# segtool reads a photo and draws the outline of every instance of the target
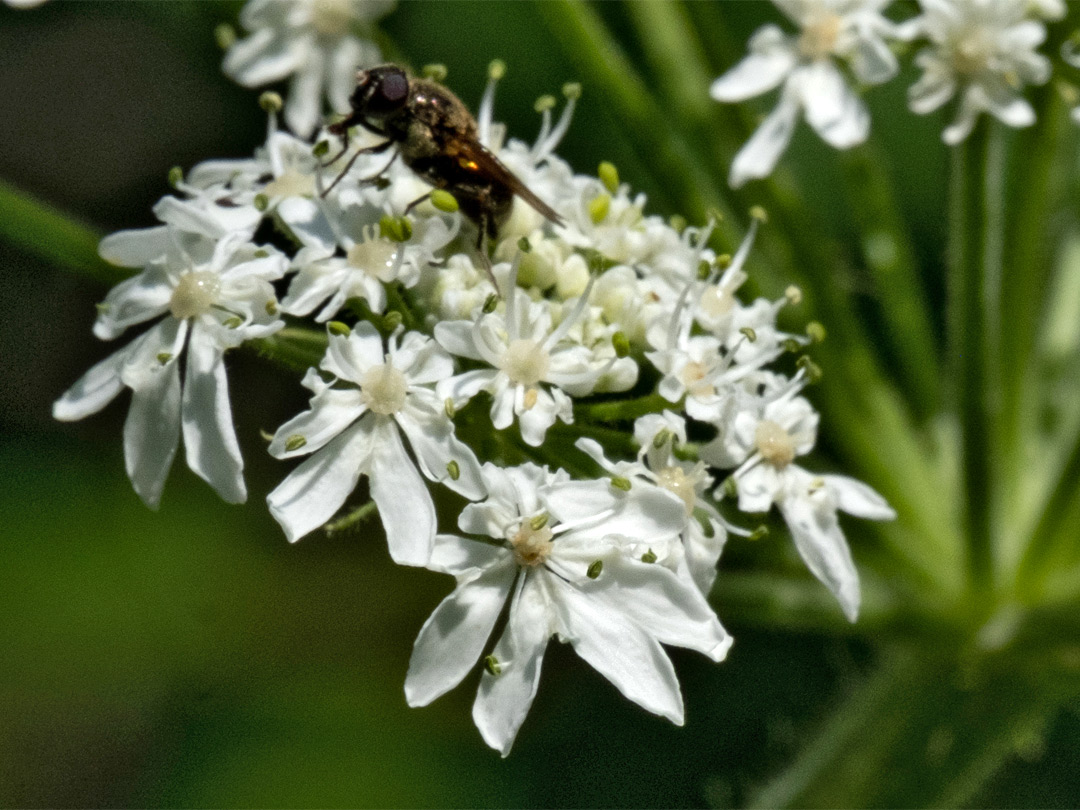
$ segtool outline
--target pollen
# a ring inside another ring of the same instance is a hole
[[[533,386],[544,378],[548,371],[550,360],[548,353],[536,341],[529,339],[518,339],[512,341],[504,353],[502,359],[501,367],[515,383],[527,386]]]
[[[692,514],[696,500],[694,480],[686,474],[682,467],[672,466],[660,470],[657,474],[657,483],[662,487],[673,493],[681,499],[688,515]]]
[[[205,271],[194,271],[181,276],[171,296],[169,303],[169,310],[174,317],[181,320],[205,314],[217,301],[220,290],[220,278],[216,273]]]
[[[387,415],[396,413],[404,406],[407,393],[407,381],[403,373],[389,364],[379,364],[367,370],[361,379],[361,398],[370,410],[378,414]]]
[[[510,540],[516,560],[522,566],[534,567],[543,564],[549,558],[553,545],[553,532],[545,525],[538,529],[533,528],[529,521],[525,521]]]
[[[726,315],[734,308],[735,300],[730,291],[718,285],[709,285],[702,294],[699,301],[700,308],[707,315],[714,318]]]
[[[281,175],[266,185],[263,192],[268,197],[291,197],[298,196],[315,197],[315,176],[304,174],[294,168],[290,167]]]
[[[765,460],[778,468],[784,468],[795,459],[795,439],[788,431],[775,421],[769,420],[762,420],[758,425],[755,432],[755,445]]]
[[[709,396],[715,393],[715,387],[707,380],[708,368],[705,364],[695,361],[691,361],[684,366],[679,376],[688,392],[697,397]]]
[[[804,27],[799,39],[798,45],[800,53],[809,60],[820,60],[829,56],[835,48],[840,34],[842,20],[840,16],[833,13],[825,12]]]
[[[348,33],[352,14],[348,0],[314,0],[311,9],[311,24],[318,34],[329,37],[337,37]]]

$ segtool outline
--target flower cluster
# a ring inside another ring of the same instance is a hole
[[[139,496],[156,506],[182,431],[189,465],[232,503],[246,498],[223,361],[224,350],[254,341],[270,357],[290,340],[321,341],[326,353],[303,377],[311,407],[279,427],[268,448],[276,458],[304,458],[266,498],[290,542],[323,526],[352,501],[362,476],[396,562],[451,574],[458,583],[417,637],[405,687],[410,705],[424,705],[450,689],[484,662],[473,716],[486,742],[506,755],[534,697],[546,645],[553,635],[566,642],[632,701],[679,724],[684,717],[678,681],[662,645],[684,646],[721,661],[731,642],[707,600],[728,537],[752,535],[736,513],[762,514],[776,505],[808,567],[834,594],[851,621],[859,609],[859,578],[837,519],[839,510],[881,521],[895,514],[872,488],[840,475],[818,475],[795,463],[814,446],[819,418],[802,392],[817,370],[805,354],[812,337],[780,330],[776,316],[800,297],[795,287],[777,300],[742,301],[739,292],[763,212],[754,212],[746,237],[731,257],[709,247],[712,225],[679,228],[645,211],[645,202],[604,162],[595,176],[577,174],[553,152],[569,125],[579,87],[565,87],[567,102],[558,118],[543,103],[540,134],[532,144],[509,139],[492,119],[497,64],[478,114],[477,138],[559,216],[557,225],[519,198],[491,241],[482,240],[450,191],[431,191],[402,161],[362,150],[380,141],[357,131],[347,149],[331,134],[312,144],[279,130],[272,96],[267,140],[250,159],[206,162],[171,178],[177,192],[156,205],[160,226],[108,236],[100,252],[113,263],[142,270],[107,294],[94,331],[105,340],[155,318],[157,324],[87,373],[54,406],[57,419],[79,419],[104,407],[125,387],[134,392],[124,433],[128,470]],[[454,534],[440,534],[432,492],[441,484],[465,500]],[[508,603],[508,621],[492,645],[493,630]]]
[[[729,181],[733,188],[770,174],[790,141],[800,113],[823,140],[840,150],[865,142],[870,132],[869,110],[845,77],[849,72],[858,85],[878,85],[894,77],[900,67],[892,47],[913,41],[919,45],[913,61],[923,75],[909,90],[909,108],[917,114],[931,113],[958,97],[956,120],[943,131],[943,140],[951,146],[966,139],[980,114],[986,112],[1013,128],[1034,124],[1035,112],[1022,95],[1023,86],[1044,84],[1050,77],[1051,61],[1036,51],[1048,34],[1042,20],[1062,18],[1066,10],[1061,0],[919,0],[920,15],[898,24],[882,14],[892,0],[773,0],[799,31],[790,35],[772,23],[761,28],[749,39],[750,54],[712,84],[711,97],[722,102],[737,102],[780,88],[780,101],[738,153],[731,166]]]

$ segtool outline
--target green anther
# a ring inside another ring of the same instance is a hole
[[[430,201],[435,208],[446,213],[453,213],[459,210],[459,205],[457,200],[451,193],[443,189],[436,189],[431,192]]]
[[[423,77],[440,83],[444,81],[448,74],[448,69],[444,64],[438,63],[432,63],[424,66],[421,71]]]
[[[624,491],[630,491],[632,485],[630,480],[628,478],[621,476],[613,476],[610,480],[611,485],[617,489]]]
[[[717,256],[714,262],[715,267],[720,270],[726,270],[732,264],[732,255],[724,253]]]
[[[688,224],[687,219],[681,215],[675,214],[669,218],[668,223],[672,229],[681,234],[684,231]]]
[[[532,248],[531,244],[527,237],[522,236],[518,241],[517,245],[520,251],[527,254],[531,252]]]
[[[327,330],[332,335],[347,337],[351,334],[351,328],[346,324],[340,321],[329,321],[327,324]]]
[[[650,564],[655,563],[657,559],[657,555],[653,551],[651,547],[646,553],[642,555],[641,560],[642,562]]]
[[[608,161],[602,161],[598,167],[598,177],[608,191],[613,194],[617,192],[619,185],[619,176],[618,171],[615,165]]]
[[[95,303],[95,308],[99,315],[104,315],[109,313],[111,309],[111,305],[105,302]]]
[[[493,293],[486,298],[482,308],[483,314],[489,314],[495,311],[498,304],[498,296]]]
[[[565,98],[576,100],[580,98],[582,93],[582,87],[580,83],[576,82],[568,82],[562,86],[562,92]]]
[[[530,528],[534,531],[540,531],[547,525],[551,517],[546,513],[541,513],[530,518],[529,522]]]
[[[235,329],[240,327],[243,323],[243,318],[239,316],[234,316],[229,318],[222,322],[225,327],[229,329]]]
[[[270,255],[268,251],[262,248],[258,248],[253,254],[253,258],[259,259],[266,258]]]
[[[265,212],[269,205],[269,197],[264,193],[260,193],[255,195],[253,202],[255,209],[261,212]]]
[[[500,676],[502,669],[501,664],[495,656],[488,654],[484,660],[484,665],[487,672],[493,676]]]
[[[538,97],[534,104],[534,108],[538,114],[551,109],[556,105],[557,101],[554,96],[549,94]]]
[[[266,313],[270,316],[274,316],[278,314],[278,306],[276,301],[271,300],[266,302],[265,307]]]
[[[744,335],[749,342],[755,342],[757,338],[756,331],[751,327],[747,326],[740,329],[740,333]]]
[[[769,530],[767,526],[763,525],[760,525],[749,535],[748,540],[753,541],[758,541],[768,536]]]
[[[444,402],[444,411],[449,419],[453,419],[456,412],[456,408],[454,403],[451,398],[446,398]]]
[[[824,326],[820,322],[812,321],[807,324],[805,331],[807,335],[814,344],[823,343],[826,337],[826,331]]]
[[[374,182],[375,189],[380,191],[384,191],[391,186],[391,181],[386,177],[379,176]]]
[[[712,267],[707,260],[702,259],[698,264],[697,275],[699,280],[704,280],[708,278],[712,271]]]
[[[273,439],[273,435],[265,430],[260,428],[259,433],[260,436],[265,442],[270,443]]]
[[[738,496],[737,481],[733,476],[727,477],[721,485],[721,489],[723,497],[727,497],[734,498]]]
[[[663,428],[654,435],[652,442],[652,446],[656,449],[662,449],[668,442],[672,440],[674,434],[668,428]]]
[[[301,449],[306,445],[307,439],[302,435],[298,434],[294,434],[287,437],[285,441],[285,451],[292,452]]]
[[[184,181],[184,176],[182,168],[179,166],[174,166],[168,171],[167,180],[169,186],[175,189]]]
[[[237,38],[237,34],[234,27],[227,23],[221,23],[215,27],[214,32],[215,39],[219,47],[223,50],[229,49],[235,42]]]
[[[384,215],[379,222],[379,230],[381,236],[396,242],[404,242],[411,238],[412,234],[412,227],[410,221],[405,217],[396,217],[389,215]]]
[[[328,154],[330,149],[330,145],[328,141],[324,139],[315,144],[312,150],[313,157],[321,158]]]
[[[598,224],[604,220],[610,212],[611,198],[609,194],[601,194],[594,198],[589,202],[588,207],[590,218],[594,224]]]
[[[281,95],[273,91],[266,91],[261,94],[259,98],[260,107],[267,113],[278,113],[283,107],[283,101]]]
[[[456,481],[460,479],[460,467],[457,461],[452,460],[447,463],[447,472],[451,480]]]
[[[822,379],[823,373],[821,367],[814,362],[808,355],[801,355],[796,362],[797,367],[803,369],[808,383],[813,384],[817,383]]]
[[[768,215],[766,210],[761,206],[752,206],[749,210],[749,215],[763,224],[767,224],[768,220]]]
[[[798,305],[802,300],[802,290],[796,285],[789,285],[785,290],[785,297],[791,305]]]
[[[629,339],[623,331],[618,331],[612,335],[612,345],[617,358],[624,358],[630,355],[631,351],[631,347]]]
[[[803,348],[799,341],[793,338],[787,338],[782,343],[784,350],[789,353],[797,353]]]
[[[722,222],[724,218],[722,212],[714,206],[710,206],[706,212],[706,219],[708,222],[717,223]]]
[[[506,72],[506,65],[504,61],[500,59],[494,59],[489,63],[488,70],[488,76],[490,80],[498,81],[502,79]]]
[[[386,331],[393,332],[403,323],[403,316],[401,312],[396,310],[392,310],[385,315],[383,319],[383,325]]]
[[[171,353],[163,352],[157,354],[156,358],[160,365],[164,366],[172,359],[173,355]]]
[[[598,559],[590,564],[587,569],[586,574],[589,579],[597,579],[602,571],[603,567],[603,561]]]

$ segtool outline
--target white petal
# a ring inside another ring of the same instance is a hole
[[[684,719],[681,692],[674,668],[660,644],[620,613],[561,580],[552,583],[558,594],[555,603],[562,619],[567,638],[579,656],[610,681],[627,698],[653,713],[666,717],[677,725],[682,725]]]
[[[337,239],[328,220],[319,207],[314,201],[305,197],[293,196],[281,200],[277,207],[278,214],[303,246],[316,249],[328,256],[333,254],[337,244]]]
[[[794,67],[796,59],[794,50],[785,43],[784,35],[774,26],[766,26],[755,35],[755,43],[760,46],[723,75],[715,80],[710,87],[710,94],[713,99],[723,102],[737,102],[762,94],[777,87]]]
[[[551,634],[549,610],[542,591],[534,581],[523,581],[512,603],[507,627],[492,653],[503,669],[496,677],[485,669],[473,708],[473,719],[486,743],[507,756],[536,694],[544,653]]]
[[[371,448],[373,417],[369,417],[348,429],[292,471],[267,498],[269,509],[284,530],[289,541],[293,542],[326,523],[342,505],[355,487],[361,473],[367,466]]]
[[[814,503],[810,497],[787,497],[778,505],[791,532],[797,549],[810,571],[836,596],[846,617],[853,623],[857,617],[861,598],[859,580],[845,537],[839,527],[835,510]]]
[[[442,381],[437,385],[436,394],[440,400],[450,399],[456,407],[461,407],[482,390],[490,390],[499,373],[493,369],[477,369],[453,377],[447,380]]]
[[[118,336],[130,326],[158,317],[166,311],[174,287],[161,267],[152,266],[145,271],[114,286],[107,294],[93,328],[95,336],[103,340],[111,340]]]
[[[372,498],[376,503],[387,538],[390,554],[393,560],[401,565],[424,566],[429,560],[436,530],[436,516],[432,498],[413,462],[406,453],[396,424],[392,419],[376,417],[369,484]]]
[[[523,402],[526,390],[523,386],[516,386],[514,391],[515,405],[514,409],[519,415],[519,424],[522,437],[525,443],[533,447],[538,447],[542,445],[546,436],[546,431],[555,423],[557,416],[555,399],[551,394],[562,394],[558,389],[553,389],[551,393],[541,388],[535,389],[536,399],[531,407],[525,408]]]
[[[233,44],[225,56],[222,67],[225,73],[244,86],[253,87],[280,80],[298,68],[303,55],[302,42],[285,32],[263,29]]]
[[[443,321],[435,325],[434,335],[439,344],[451,354],[475,360],[483,359],[474,341],[474,323],[466,321]]]
[[[859,517],[875,520],[894,520],[898,515],[883,497],[868,485],[850,477],[838,475],[821,475],[826,487],[834,497],[840,510]]]
[[[742,186],[747,180],[761,178],[770,174],[791,139],[799,110],[798,102],[784,95],[774,109],[735,156],[729,173],[729,183],[734,189]]]
[[[845,149],[865,141],[869,133],[869,113],[861,100],[847,85],[843,77],[831,62],[821,61],[799,71],[801,96],[808,122],[825,141],[836,149]]]
[[[348,336],[334,335],[329,336],[327,353],[320,365],[324,369],[338,377],[359,384],[368,370],[374,366],[383,364],[385,359],[382,339],[375,327],[369,321],[361,321],[355,325]]]
[[[132,347],[128,346],[117,351],[95,365],[89,370],[53,404],[52,414],[55,419],[63,421],[76,421],[99,411],[111,402],[119,393],[123,387],[120,371],[127,359]]]
[[[278,428],[269,447],[270,454],[277,458],[288,458],[312,453],[319,450],[365,413],[366,409],[361,400],[361,393],[355,388],[339,389],[327,387],[311,398],[311,409],[296,416]],[[295,437],[302,437],[304,441],[301,447],[291,450],[287,447],[291,439],[296,442]]]
[[[928,59],[925,66],[925,71],[922,77],[908,89],[908,99],[910,109],[917,114],[927,114],[937,109],[946,103],[955,94],[957,87],[956,82],[951,72],[932,59]]]
[[[322,104],[323,63],[324,55],[320,47],[316,46],[307,48],[305,64],[299,65],[291,83],[284,112],[286,122],[294,134],[301,138],[307,138],[319,124],[321,118]]]
[[[331,106],[335,112],[343,114],[350,112],[350,97],[356,86],[356,72],[363,62],[368,50],[360,40],[350,35],[342,38],[331,54],[327,67],[327,96]]]
[[[454,424],[442,410],[435,413],[421,408],[417,403],[410,403],[396,415],[397,422],[408,437],[410,445],[425,476],[431,480],[442,484],[471,500],[477,500],[485,494],[478,460],[472,450],[454,436]],[[457,464],[458,476],[456,480],[450,477],[448,467],[451,460]]]
[[[512,554],[508,549],[482,542],[453,535],[439,534],[436,538],[427,568],[431,570],[452,575],[456,577],[477,570],[512,562]]]
[[[865,36],[859,38],[857,44],[850,55],[851,67],[857,78],[863,83],[873,85],[883,83],[895,76],[898,70],[898,62],[896,56],[883,39],[877,36]]]
[[[246,499],[246,489],[243,479],[243,461],[233,425],[226,372],[223,360],[223,351],[200,326],[197,322],[192,329],[187,351],[183,400],[183,433],[188,467],[210,484],[227,503],[243,503]]]
[[[169,245],[168,229],[167,225],[148,228],[119,231],[103,238],[99,244],[98,253],[107,262],[124,267],[143,267],[166,253]]]
[[[543,496],[544,506],[559,523],[584,524],[565,535],[561,543],[571,535],[582,542],[617,535],[647,540],[669,538],[680,532],[686,521],[685,507],[680,499],[669,491],[635,480],[629,492],[618,490],[605,480],[564,482],[553,484]]]
[[[299,273],[292,279],[287,294],[281,301],[282,309],[289,314],[303,316],[310,314],[315,308],[338,290],[348,274],[347,267],[321,262],[302,266]]]
[[[515,565],[507,564],[488,569],[460,582],[452,593],[443,600],[424,624],[414,644],[405,685],[406,698],[410,706],[424,706],[456,686],[476,663],[504,606],[517,572]]]
[[[150,508],[156,508],[178,447],[180,432],[181,390],[178,363],[174,361],[162,366],[159,372],[147,378],[141,387],[134,391],[124,428],[124,450],[127,473],[137,493]]]

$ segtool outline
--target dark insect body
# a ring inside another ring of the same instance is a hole
[[[345,119],[328,128],[344,140],[346,149],[349,128],[356,125],[385,138],[384,142],[362,150],[358,153],[381,153],[396,145],[397,153],[408,167],[428,183],[452,194],[464,214],[479,227],[477,247],[482,248],[485,237],[495,238],[499,228],[509,216],[515,194],[553,223],[562,225],[562,218],[530,190],[479,140],[476,121],[463,103],[448,89],[434,81],[411,77],[398,65],[385,65],[359,72],[357,86],[350,100],[352,111]],[[409,209],[431,196],[426,195],[410,204]]]

